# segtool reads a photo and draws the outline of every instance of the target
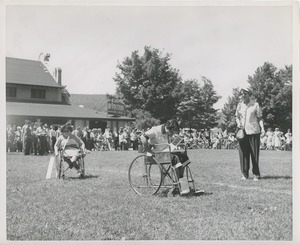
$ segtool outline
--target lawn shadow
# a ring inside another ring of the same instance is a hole
[[[186,195],[183,195],[183,197],[191,198],[195,196],[197,197],[200,196],[208,196],[214,194],[211,192],[200,191],[196,192],[192,192]]]
[[[195,192],[191,192],[187,194],[183,195],[180,195],[179,192],[173,192],[172,189],[167,189],[169,190],[165,190],[157,194],[160,197],[170,197],[181,196],[187,198],[191,198],[197,196],[208,196],[213,194],[212,192],[200,191]]]
[[[293,177],[291,176],[267,176],[269,175],[261,177],[259,178],[262,179],[290,179]]]
[[[67,180],[72,180],[70,179],[74,180],[73,179],[77,180],[81,180],[93,178],[97,178],[100,176],[98,175],[86,175],[83,177],[77,177],[79,176],[75,177],[73,177],[69,176],[71,177],[65,176],[64,179]]]

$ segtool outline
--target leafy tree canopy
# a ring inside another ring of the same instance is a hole
[[[63,85],[61,93],[62,99],[62,103],[66,104],[70,104],[70,94],[67,89],[65,85],[64,87]]]
[[[132,52],[131,56],[124,59],[122,63],[118,63],[117,67],[119,71],[115,76],[114,80],[117,85],[117,93],[121,95],[125,104],[130,112],[136,109],[140,109],[144,111],[148,111],[153,117],[158,119],[163,122],[175,115],[176,111],[176,103],[178,97],[175,91],[181,80],[177,70],[171,67],[170,62],[170,53],[165,55],[157,49],[153,49],[150,47],[146,46],[142,55],[137,51]]]
[[[224,106],[222,110],[222,119],[223,119],[220,125],[220,127],[223,129],[221,130],[226,130],[229,132],[235,132],[236,128],[235,112],[237,107],[238,102],[239,104],[239,99],[240,89],[238,88],[234,88],[232,94],[232,96],[229,96],[227,101],[224,105]]]
[[[154,118],[149,112],[141,110],[142,109],[136,109],[132,111],[132,116],[136,118],[136,120],[133,124],[133,128],[134,127],[140,130],[147,130],[147,129],[160,124],[160,120]]]
[[[263,113],[263,118],[265,122],[265,126],[273,128],[278,127],[282,130],[286,130],[292,127],[292,66],[287,66],[283,69],[278,70],[273,64],[266,62],[263,66],[259,67],[255,72],[253,76],[248,76],[248,81],[253,94],[261,106]]]
[[[202,77],[202,87],[197,80],[188,80],[184,82],[181,86],[181,93],[179,93],[180,98],[180,102],[178,106],[178,110],[177,115],[181,121],[181,125],[185,127],[200,129],[207,128],[211,128],[217,125],[217,121],[218,119],[216,114],[217,110],[212,107],[220,98],[217,94],[211,81],[205,77]]]

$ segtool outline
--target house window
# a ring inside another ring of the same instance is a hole
[[[43,89],[31,89],[31,98],[45,99],[46,98],[45,94],[46,96],[46,91]]]
[[[16,97],[16,95],[17,89],[14,87],[6,87],[6,96],[9,97]]]

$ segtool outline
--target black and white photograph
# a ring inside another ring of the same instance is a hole
[[[2,142],[3,150],[1,195],[2,219],[0,244],[52,242],[60,244],[68,241],[85,243],[114,241],[118,243],[143,242],[183,244],[194,241],[200,244],[215,242],[235,243],[268,242],[279,244],[295,244],[299,241],[298,206],[299,190],[299,167],[297,162],[299,146],[299,1],[293,1],[120,1],[19,1],[14,0],[1,2],[1,32],[3,80],[3,126],[6,130],[6,142]]]

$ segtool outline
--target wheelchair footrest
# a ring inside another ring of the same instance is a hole
[[[184,177],[179,179],[180,189],[180,193],[182,194],[186,194],[190,192],[190,190],[188,182],[186,178]]]

